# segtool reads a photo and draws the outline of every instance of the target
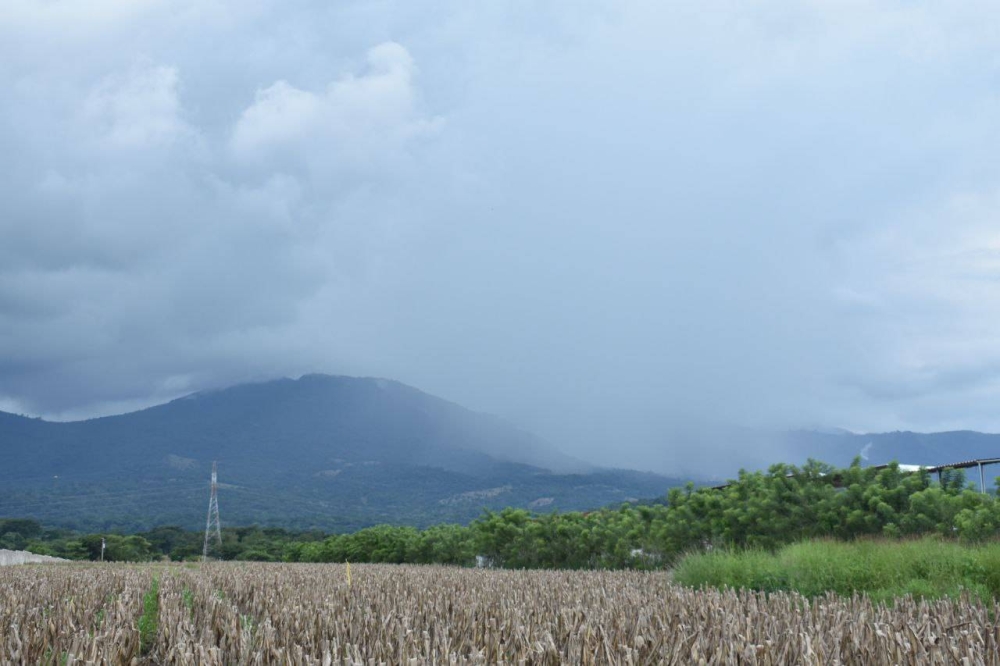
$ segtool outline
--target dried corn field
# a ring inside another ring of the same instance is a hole
[[[663,573],[613,572],[520,572],[381,565],[353,566],[349,582],[344,565],[211,564],[203,566],[45,565],[0,568],[0,663],[206,664],[644,664],[648,663],[803,664],[998,664],[998,609],[969,601],[920,603],[902,599],[893,609],[873,605],[864,598],[806,600],[796,595],[693,591],[673,585]],[[158,614],[146,635],[140,636],[143,596],[158,600]],[[155,578],[159,580],[158,595],[149,595]]]

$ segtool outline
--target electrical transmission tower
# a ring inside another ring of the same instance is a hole
[[[217,494],[217,463],[213,462],[211,481],[211,490],[204,541],[203,554],[203,559],[207,560],[209,551],[209,542],[213,537],[217,542],[220,549],[222,545],[221,528],[219,513]]]

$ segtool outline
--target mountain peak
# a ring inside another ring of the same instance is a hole
[[[71,492],[83,497],[102,486],[110,496],[135,486],[135,500],[145,500],[148,489],[183,507],[188,504],[170,495],[170,489],[198,495],[184,521],[190,524],[202,501],[203,483],[212,461],[219,461],[220,475],[231,493],[257,492],[254,498],[242,498],[231,510],[242,516],[242,522],[269,522],[279,514],[303,519],[303,509],[291,507],[285,501],[308,502],[317,525],[341,524],[344,512],[369,522],[419,521],[428,517],[461,521],[476,516],[483,506],[474,502],[440,502],[454,496],[477,497],[484,489],[511,486],[504,498],[489,498],[488,502],[519,505],[521,498],[554,497],[552,508],[585,508],[613,502],[625,497],[659,495],[666,490],[666,479],[616,471],[601,474],[561,476],[565,472],[584,472],[590,469],[533,435],[493,416],[474,412],[391,379],[309,374],[296,379],[277,379],[200,392],[133,413],[70,423],[0,419],[0,442],[4,443],[5,464],[0,470],[0,487],[12,492],[0,493],[0,514],[18,515],[18,492],[35,496],[38,478],[58,485],[45,493]],[[116,509],[140,516],[147,509],[124,500]],[[247,515],[243,499],[266,507]],[[270,504],[260,501],[261,493],[278,498]]]

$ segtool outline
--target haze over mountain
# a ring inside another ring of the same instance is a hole
[[[195,394],[134,413],[75,422],[51,422],[0,413],[0,514],[38,517],[54,523],[95,528],[116,525],[137,527],[168,523],[198,526],[207,500],[206,480],[212,461],[219,461],[223,511],[228,524],[250,523],[345,528],[380,522],[427,524],[437,521],[468,521],[487,507],[518,506],[541,510],[594,508],[624,500],[659,496],[678,481],[647,473],[595,469],[566,455],[536,437],[491,416],[476,413],[392,380],[309,375],[296,380],[284,379]]]
[[[972,431],[955,431],[932,433],[921,433],[905,431],[882,433],[855,433],[829,431],[793,431],[785,434],[784,439],[789,451],[799,452],[788,459],[798,462],[802,460],[802,452],[811,457],[842,466],[850,464],[854,457],[860,457],[863,465],[877,465],[895,461],[900,463],[928,466],[939,466],[974,459],[1000,458],[1000,434],[983,433]],[[1000,476],[1000,467],[994,470]]]
[[[1000,457],[1000,435],[970,431],[950,431],[931,433],[900,431],[881,433],[856,433],[837,428],[788,430],[784,431],[706,425],[700,429],[690,428],[675,431],[660,453],[651,456],[650,467],[657,470],[668,469],[671,475],[717,481],[733,477],[739,469],[758,470],[779,462],[801,465],[810,458],[840,466],[849,465],[855,457],[860,457],[864,465],[884,464],[894,460],[901,463],[935,466],[972,459]],[[714,465],[690,464],[694,457],[676,453],[694,449],[714,461]]]

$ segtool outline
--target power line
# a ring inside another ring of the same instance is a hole
[[[60,482],[72,483],[77,480],[81,480],[99,478],[108,479],[112,478],[107,470],[96,470],[88,472],[80,472],[72,470],[49,474],[43,474],[32,476],[25,476],[17,474],[10,474],[4,469],[4,474],[0,475],[0,483],[15,483],[19,484],[34,481],[51,481],[56,480]],[[183,470],[176,475],[183,476]]]
[[[89,493],[57,494],[51,497],[0,498],[0,511],[9,514],[26,513],[63,508],[69,506],[80,506],[90,502],[131,500],[182,495],[194,499],[193,494],[204,490],[204,483],[176,486],[152,488],[138,488],[134,490],[107,490]],[[328,520],[335,520],[343,517],[337,515],[325,500],[267,493],[254,488],[226,484],[226,491],[247,494],[246,505],[257,505],[264,509],[271,507],[276,502],[294,504],[298,511]],[[221,544],[221,526],[218,515],[217,470],[210,497],[209,512],[206,522],[206,542],[210,545],[213,540]]]
[[[43,508],[78,504],[86,500],[111,500],[131,498],[142,498],[165,495],[175,495],[179,493],[191,493],[204,490],[203,483],[196,486],[137,490],[131,491],[127,490],[80,494],[59,494],[55,496],[46,498],[34,496],[22,498],[7,498],[0,500],[0,509],[9,510],[13,507],[22,508]]]
[[[141,495],[130,495],[111,498],[105,500],[97,499],[92,503],[83,503],[79,500],[25,504],[0,504],[0,511],[10,516],[27,513],[36,514],[46,513],[52,510],[65,510],[78,507],[86,511],[100,502],[114,501],[139,501],[150,500],[159,501],[176,495],[176,493],[169,494]],[[192,495],[186,495],[192,500],[197,499]]]

